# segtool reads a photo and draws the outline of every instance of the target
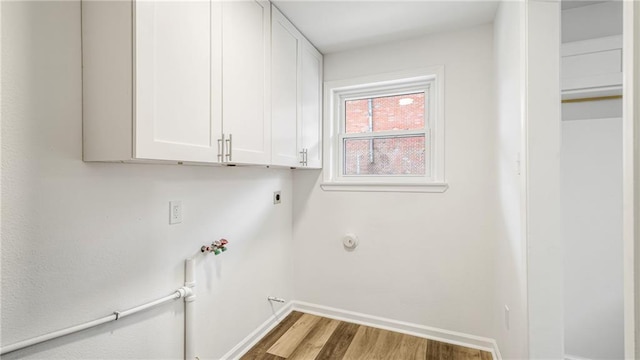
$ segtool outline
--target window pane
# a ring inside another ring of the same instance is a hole
[[[425,93],[417,93],[357,100],[349,100],[345,101],[345,133],[363,133],[398,130],[409,130],[424,129],[425,125]]]
[[[425,175],[425,138],[423,134],[419,136],[363,139],[344,139],[344,175]]]

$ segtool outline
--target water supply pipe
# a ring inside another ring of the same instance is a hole
[[[26,348],[40,343],[75,333],[113,321],[116,321],[125,317],[165,303],[181,298],[185,298],[192,296],[192,289],[186,286],[178,289],[172,294],[151,302],[122,311],[115,311],[110,315],[91,321],[49,333],[8,345],[4,346],[0,349],[0,355],[2,355]]]
[[[195,275],[195,261],[192,257],[185,260],[185,288],[191,289],[188,295],[184,297],[185,308],[184,309],[185,313],[184,324],[184,356],[185,360],[192,360],[196,359],[195,352],[194,338],[195,334],[195,302],[196,296],[193,290],[196,284]]]

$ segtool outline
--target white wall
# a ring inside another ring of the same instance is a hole
[[[622,230],[622,118],[607,119],[563,121],[562,128],[561,198],[563,207],[563,229],[565,245],[565,351],[569,355],[592,359],[624,359],[623,337]]]
[[[81,94],[80,5],[78,1],[42,2],[2,2],[2,9],[2,258],[1,321],[3,345],[107,315],[166,295],[183,284],[183,260],[190,256],[197,256],[197,355],[203,358],[218,358],[270,316],[271,308],[266,300],[267,294],[292,298],[291,203],[292,185],[290,171],[259,168],[221,168],[188,166],[82,163],[81,158]],[[101,358],[182,358],[183,304],[178,301],[144,313],[2,357],[8,359],[21,358],[72,359]],[[218,257],[199,255],[199,246],[221,237],[230,239],[229,251]],[[168,226],[168,204],[169,200],[183,200],[184,222],[178,225]],[[282,205],[272,205],[273,190],[282,190]]]
[[[329,81],[443,64],[445,68],[445,158],[446,180],[451,187],[444,193],[363,193],[322,191],[319,186],[322,177],[319,171],[302,171],[294,173],[294,206],[295,280],[296,298],[303,301],[466,333],[490,336],[493,319],[494,270],[496,238],[496,185],[494,173],[496,132],[494,115],[492,24],[465,30],[330,54],[325,57],[325,80]],[[351,231],[360,236],[360,245],[353,253],[343,250],[340,237]]]
[[[493,305],[495,336],[502,355],[505,359],[523,359],[528,357],[527,348],[527,300],[526,245],[522,223],[521,178],[518,163],[522,149],[522,106],[524,94],[524,56],[523,52],[524,46],[524,6],[522,2],[501,2],[494,23],[494,56],[496,83],[497,128],[496,155],[496,178],[498,189],[496,202],[499,206],[498,219],[498,229],[499,233],[496,249],[496,258],[500,260],[495,262],[496,292]],[[509,309],[509,325],[505,317],[505,304]]]

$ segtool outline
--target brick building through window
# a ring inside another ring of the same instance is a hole
[[[360,134],[364,137],[344,138],[344,175],[425,175],[426,167],[425,134],[425,92],[350,100],[345,101],[345,134]],[[417,130],[417,134],[409,134],[384,136],[384,133],[396,131],[410,131]]]

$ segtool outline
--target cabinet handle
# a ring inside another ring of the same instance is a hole
[[[224,134],[221,135],[223,136],[219,139],[217,139],[218,151],[218,156],[217,154],[218,162],[222,162],[223,161],[224,145]]]
[[[308,164],[308,149],[302,149],[302,151],[300,151],[300,153],[302,157],[302,161],[300,161],[300,164],[303,166],[307,166]]]
[[[307,166],[308,166],[308,149],[305,148],[304,151],[304,163],[305,161],[304,165]]]
[[[232,134],[229,134],[229,138],[225,140],[227,145],[227,153],[226,155],[227,161],[231,162],[232,160]]]

